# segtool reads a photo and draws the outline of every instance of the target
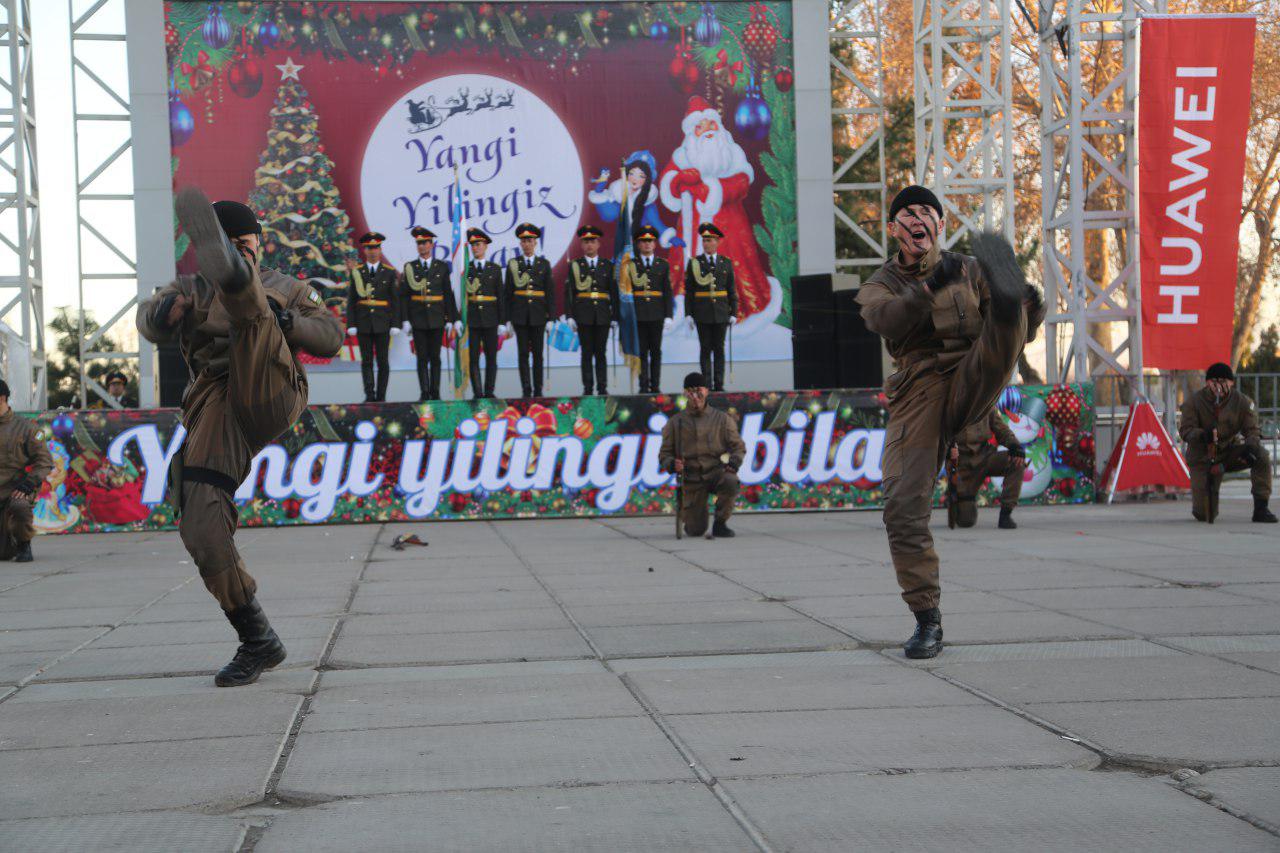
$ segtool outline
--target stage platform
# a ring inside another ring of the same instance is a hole
[[[210,672],[230,657],[235,643],[173,532],[41,537],[33,564],[0,563],[0,849],[127,851],[571,850],[575,851],[916,850],[1277,850],[1280,834],[1280,529],[1252,524],[1246,484],[1229,483],[1219,525],[1194,524],[1188,502],[1020,509],[1017,532],[998,531],[990,509],[975,530],[947,531],[941,512],[933,520],[944,563],[944,615],[949,648],[935,662],[907,663],[898,648],[911,623],[898,597],[877,513],[750,514],[735,519],[736,540],[674,539],[671,518],[611,518],[243,530],[240,543],[291,658],[252,688],[216,690]],[[431,544],[393,551],[393,539],[414,532]]]

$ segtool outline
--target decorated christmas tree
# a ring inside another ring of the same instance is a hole
[[[333,163],[325,153],[320,137],[316,112],[297,74],[301,67],[290,60],[280,67],[282,77],[275,102],[270,112],[271,122],[249,203],[263,224],[263,265],[300,278],[310,279],[332,290],[321,292],[327,299],[338,296],[345,271],[345,261],[350,245],[350,221],[332,177]]]

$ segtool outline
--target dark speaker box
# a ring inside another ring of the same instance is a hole
[[[834,328],[834,318],[832,308],[832,276],[829,274],[792,276],[791,304],[793,332],[797,334],[810,334],[823,333],[829,336]]]
[[[163,343],[156,346],[157,355],[159,407],[180,407],[183,395],[189,380],[189,370],[177,343]]]
[[[792,334],[793,352],[793,387],[798,390],[833,388],[839,384],[833,353],[833,342],[829,333],[797,333]]]
[[[842,290],[834,293],[834,308],[835,326],[834,349],[837,384],[844,388],[876,388],[882,385],[883,377],[880,337],[866,328],[856,302],[856,290]]]

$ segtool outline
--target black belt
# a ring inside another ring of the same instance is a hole
[[[184,465],[182,472],[182,478],[184,482],[203,483],[214,487],[233,495],[239,489],[239,483],[230,476],[212,469],[201,467]]]

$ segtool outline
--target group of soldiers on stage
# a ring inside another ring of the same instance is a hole
[[[463,321],[451,284],[451,265],[434,257],[436,235],[423,226],[411,229],[419,254],[398,273],[381,258],[384,235],[372,231],[359,238],[364,263],[349,262],[347,334],[356,337],[360,353],[365,402],[384,402],[389,379],[389,344],[391,335],[411,334],[417,359],[421,401],[440,399],[441,350],[447,328],[461,336]],[[583,395],[608,394],[607,347],[621,320],[620,277],[630,282],[636,324],[640,393],[658,393],[661,375],[663,335],[673,324],[674,296],[669,263],[655,254],[658,229],[643,225],[634,232],[635,253],[619,271],[611,259],[599,257],[601,229],[587,224],[576,231],[583,254],[571,261],[564,287],[564,313],[558,317],[579,335]],[[464,286],[471,383],[476,398],[494,397],[499,337],[515,337],[522,397],[543,396],[545,335],[556,318],[551,262],[536,252],[543,231],[525,222],[515,229],[522,251],[502,266],[486,258],[492,239],[480,228],[469,228],[466,237],[473,256]],[[690,259],[683,274],[687,315],[697,329],[702,372],[711,378],[713,391],[724,390],[725,344],[729,327],[737,322],[738,305],[732,260],[717,252],[722,231],[709,222],[698,227],[705,253]]]

